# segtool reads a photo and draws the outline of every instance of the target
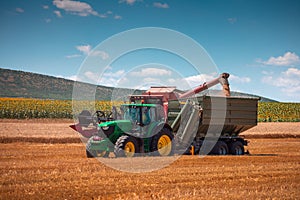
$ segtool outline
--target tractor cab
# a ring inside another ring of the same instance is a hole
[[[121,111],[123,112],[123,116],[124,120],[130,120],[133,125],[138,125],[142,127],[147,126],[151,124],[151,122],[157,122],[164,121],[164,116],[163,109],[159,107],[161,107],[161,106],[154,104],[125,104],[121,106]]]
[[[165,127],[164,111],[162,105],[153,104],[133,103],[131,104],[124,104],[120,106],[121,114],[121,119],[103,122],[98,125],[98,133],[90,138],[87,144],[87,156],[89,157],[108,156],[108,153],[113,151],[117,157],[124,156],[130,157],[137,153],[142,153],[158,152],[159,155],[168,155],[172,154],[173,150],[172,142],[173,136],[171,133],[169,126]],[[170,148],[163,148],[167,146]]]
[[[121,119],[104,122],[98,124],[98,134],[104,133],[112,142],[115,142],[121,135],[126,134],[132,134],[138,137],[146,137],[151,135],[153,131],[152,129],[158,125],[164,123],[164,114],[163,107],[159,105],[155,104],[147,104],[139,103],[137,104],[134,103],[130,104],[124,104],[120,106],[121,114]]]

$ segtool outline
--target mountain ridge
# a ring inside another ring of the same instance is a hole
[[[73,86],[75,81],[58,77],[23,71],[19,70],[15,70],[0,68],[0,97],[8,97],[46,99],[53,99],[68,100],[72,99]],[[143,90],[137,90],[122,88],[115,88],[106,86],[94,85],[88,83],[76,82],[81,90],[92,90],[96,89],[95,99],[100,100],[110,100],[114,90],[117,89],[125,94],[129,92],[136,94],[141,94]],[[264,102],[278,102],[275,100],[263,97],[256,95],[237,92],[232,91],[232,96],[258,97]],[[215,90],[210,90],[209,94],[213,94]],[[203,95],[207,94],[206,92],[202,92]]]

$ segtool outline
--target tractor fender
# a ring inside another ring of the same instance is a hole
[[[172,134],[173,130],[169,124],[166,123],[165,122],[163,127],[169,129]]]

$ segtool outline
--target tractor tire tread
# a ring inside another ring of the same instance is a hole
[[[139,153],[139,148],[137,147],[139,147],[135,138],[131,136],[127,135],[124,135],[120,137],[119,138],[115,144],[114,149],[114,153],[116,157],[124,157],[126,156],[124,150],[125,144],[127,141],[131,141],[135,144],[136,150],[135,148],[135,153]]]
[[[174,154],[174,149],[175,145],[174,141],[174,137],[172,133],[169,129],[164,127],[165,128],[163,128],[156,134],[152,137],[151,142],[150,149],[151,153],[149,153],[153,156],[161,156],[158,151],[157,146],[158,141],[159,139],[162,135],[162,133],[163,133],[170,137],[172,145],[172,148],[170,154],[167,156],[170,156]]]

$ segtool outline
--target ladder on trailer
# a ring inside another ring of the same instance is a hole
[[[201,109],[199,105],[193,101],[191,100],[187,100],[186,102],[172,124],[171,127],[176,134],[175,137],[179,146],[179,151],[186,151],[187,148],[189,148],[197,133],[200,121],[200,113]]]

